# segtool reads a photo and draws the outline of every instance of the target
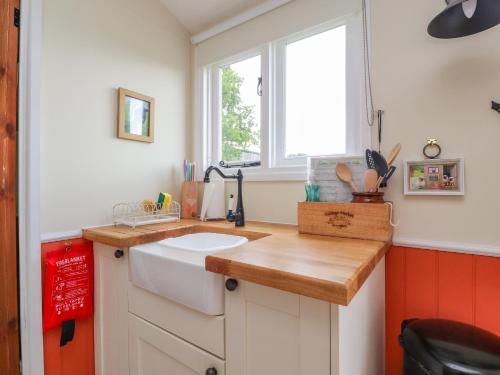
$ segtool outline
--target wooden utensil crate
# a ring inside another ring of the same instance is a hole
[[[298,202],[298,222],[299,232],[305,234],[311,234],[360,239],[383,241],[392,241],[393,230],[390,221],[390,214],[391,208],[388,204],[360,203],[311,202]]]

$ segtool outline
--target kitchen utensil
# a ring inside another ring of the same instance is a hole
[[[378,150],[379,154],[381,152],[382,134],[382,127],[383,117],[384,111],[380,110],[377,111],[378,123]]]
[[[396,169],[396,167],[395,166],[391,166],[386,174],[383,178],[381,182],[380,183],[379,187],[386,187],[387,185],[388,180],[391,178],[394,173]]]
[[[365,171],[364,184],[364,191],[367,192],[375,192],[377,189],[378,178],[378,174],[376,170],[374,169],[369,169]]]
[[[389,166],[393,166],[392,165],[399,154],[402,146],[401,145],[400,143],[399,143],[395,145],[395,146],[391,151],[387,159],[387,162]]]
[[[375,162],[372,155],[372,151],[370,149],[366,149],[365,153],[366,157],[366,162],[369,169],[376,169],[375,164]]]
[[[336,173],[339,179],[344,182],[350,185],[351,189],[355,192],[359,191],[355,184],[353,180],[351,168],[346,164],[342,163],[338,163],[336,167]]]
[[[379,177],[383,177],[387,172],[389,168],[388,164],[386,160],[381,154],[376,151],[371,150],[371,153],[375,164],[375,168],[377,171]]]
[[[194,182],[195,180],[195,174],[196,164],[194,163],[192,163],[191,170],[191,181]]]

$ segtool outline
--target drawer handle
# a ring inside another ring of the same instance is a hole
[[[217,375],[217,370],[214,368],[210,368],[206,370],[206,375]]]
[[[115,258],[119,259],[123,257],[124,255],[124,251],[120,249],[119,249],[115,251],[114,254]]]
[[[227,279],[225,283],[226,289],[229,291],[233,291],[237,289],[238,285],[238,281],[235,279],[229,278],[231,279]]]

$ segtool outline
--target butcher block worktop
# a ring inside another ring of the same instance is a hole
[[[194,220],[183,220],[178,223],[171,223],[147,225],[133,229],[125,226],[110,226],[83,230],[84,239],[123,248],[193,233],[212,232],[246,236],[250,242],[238,248],[221,252],[206,258],[206,269],[209,271],[271,287],[342,305],[348,305],[390,246],[390,242],[333,237],[303,234],[298,234],[297,226],[250,222],[243,228],[235,228],[233,224],[222,222],[202,222]]]

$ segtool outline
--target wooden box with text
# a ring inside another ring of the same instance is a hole
[[[391,206],[387,204],[363,203],[308,202],[298,202],[298,228],[300,233],[360,239],[383,241],[392,241],[393,229],[390,223]]]

